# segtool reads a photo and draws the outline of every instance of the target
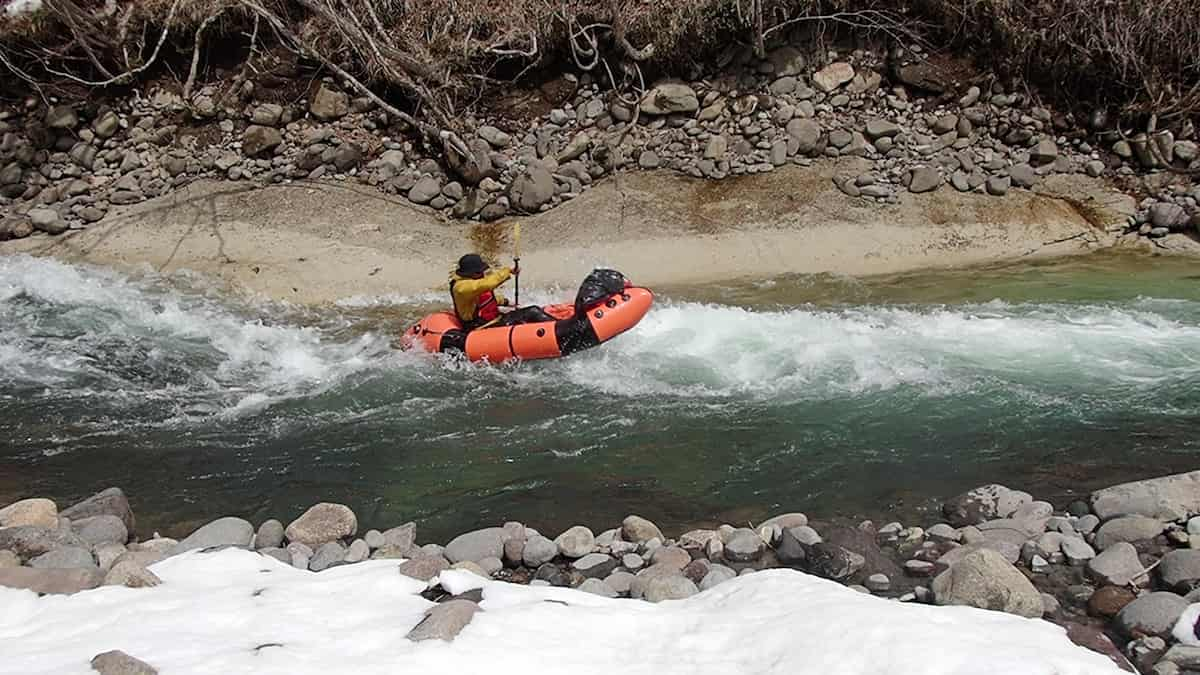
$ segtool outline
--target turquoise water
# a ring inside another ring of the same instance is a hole
[[[745,523],[781,510],[802,510],[818,516],[919,517],[939,500],[982,482],[1001,482],[1059,500],[1120,480],[1196,468],[1200,414],[1200,264],[1187,260],[1095,255],[1084,259],[858,280],[821,276],[658,290],[658,305],[635,330],[600,348],[559,361],[494,368],[392,351],[391,335],[432,308],[431,298],[360,298],[336,308],[315,310],[240,300],[190,276],[131,275],[24,257],[0,257],[0,501],[39,494],[65,503],[112,484],[127,489],[144,529],[170,533],[221,515],[288,519],[316,500],[341,501],[353,506],[365,528],[417,520],[425,541],[444,539],[467,528],[517,519],[551,532],[577,522],[600,528],[636,511],[669,528],[719,521]],[[561,296],[534,290],[544,302]]]

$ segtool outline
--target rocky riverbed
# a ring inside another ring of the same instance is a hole
[[[898,202],[904,194],[948,190],[1003,196],[1011,190],[1034,190],[1046,176],[1069,173],[1117,182],[1144,197],[1124,231],[1156,238],[1200,228],[1200,189],[1183,173],[1200,168],[1194,131],[1128,135],[1101,109],[1083,121],[1040,105],[1028,94],[1009,90],[994,78],[937,67],[911,54],[886,55],[863,49],[815,53],[811,48],[782,44],[759,61],[749,49],[730,49],[718,71],[690,81],[663,81],[649,86],[639,100],[628,100],[602,88],[588,75],[565,74],[534,91],[520,93],[521,109],[464,118],[467,156],[442,156],[416,141],[411,132],[365,98],[353,98],[333,79],[318,81],[297,100],[251,81],[226,100],[211,86],[184,101],[170,85],[155,85],[120,100],[78,102],[26,100],[25,105],[0,112],[0,207],[8,213],[0,225],[0,239],[27,237],[36,230],[53,236],[100,221],[113,211],[172,191],[203,177],[268,184],[297,181],[332,181],[367,184],[452,220],[492,221],[514,214],[544,212],[581,194],[603,178],[625,171],[667,169],[710,180],[774,171],[785,165],[809,166],[823,158],[860,157],[870,161],[871,170],[833,177],[837,187],[851,197],[886,205]]]
[[[811,522],[803,513],[784,513],[760,523],[730,524],[668,536],[651,521],[633,514],[598,531],[577,525],[558,533],[543,533],[517,521],[465,533],[444,544],[421,543],[416,522],[362,532],[354,512],[344,505],[321,502],[288,523],[271,519],[256,526],[234,515],[216,519],[179,540],[156,536],[140,539],[129,500],[115,487],[60,511],[51,499],[26,499],[0,509],[0,585],[50,594],[72,594],[103,586],[152,587],[161,583],[152,568],[163,559],[191,551],[239,547],[313,573],[368,560],[399,559],[399,573],[429,584],[425,596],[439,603],[407,637],[452,640],[480,609],[477,591],[454,595],[442,588],[439,575],[451,569],[518,584],[565,587],[610,598],[628,598],[654,603],[691,597],[741,576],[775,568],[790,568],[898,602],[970,606],[1059,623],[1077,643],[1109,655],[1119,665],[1158,675],[1191,672],[1200,661],[1200,603],[1200,471],[1119,485],[1093,492],[1088,500],[1056,506],[1002,485],[983,485],[943,504],[942,521],[925,527],[899,523],[849,525]]]

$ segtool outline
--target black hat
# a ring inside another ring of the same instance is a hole
[[[484,273],[490,268],[478,254],[468,254],[461,257],[458,263],[457,273],[461,276],[470,276]]]

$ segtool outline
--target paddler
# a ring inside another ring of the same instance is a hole
[[[464,329],[468,331],[480,328],[499,325],[512,325],[554,319],[538,307],[529,307],[502,313],[501,308],[510,306],[508,299],[499,294],[496,289],[521,271],[518,266],[492,269],[478,254],[468,254],[461,257],[456,268],[450,278],[450,288],[454,310]]]

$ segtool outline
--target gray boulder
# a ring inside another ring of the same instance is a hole
[[[503,556],[504,546],[504,529],[493,527],[466,533],[455,538],[447,545],[443,555],[452,563],[456,563],[466,561],[477,562],[486,558],[499,558]]]
[[[911,181],[909,185],[909,191],[916,194],[934,191],[942,185],[942,179],[937,170],[929,167],[919,167],[913,170]]]
[[[933,580],[932,589],[936,605],[963,605],[998,611],[1002,611],[1030,618],[1042,617],[1044,607],[1040,593],[1024,575],[998,553],[987,549],[979,549],[967,555]]]
[[[1010,177],[1013,185],[1024,188],[1032,188],[1037,182],[1039,178],[1032,167],[1023,163],[1012,166],[1009,171]]]
[[[1125,586],[1135,582],[1143,586],[1147,580],[1144,569],[1132,544],[1125,542],[1121,542],[1113,545],[1086,563],[1086,571],[1093,580],[1103,585]]]
[[[560,554],[568,558],[581,558],[594,550],[595,546],[595,538],[590,529],[580,526],[574,526],[565,531],[554,540]]]
[[[405,637],[409,640],[416,642],[435,639],[446,641],[452,641],[469,623],[479,608],[476,603],[466,600],[451,600],[444,603],[439,604],[427,611],[423,620],[414,627]]]
[[[268,103],[257,106],[252,112],[250,117],[252,123],[256,125],[273,127],[279,124],[284,111],[282,106]]]
[[[534,569],[553,560],[558,554],[558,547],[552,540],[540,535],[536,535],[526,540],[522,555],[523,564],[529,568]]]
[[[1058,148],[1052,139],[1041,139],[1034,148],[1031,154],[1031,158],[1036,164],[1041,165],[1053,163],[1059,157]]]
[[[29,561],[29,567],[44,569],[71,569],[75,568],[98,569],[98,566],[90,550],[82,547],[67,546],[48,552]]]
[[[1188,593],[1200,586],[1200,550],[1190,549],[1186,550],[1182,549],[1168,552],[1160,561],[1157,571],[1163,585],[1179,593]]]
[[[708,590],[720,584],[733,579],[738,575],[730,568],[720,565],[714,565],[704,577],[699,584],[699,590],[704,591]]]
[[[977,525],[989,520],[1008,517],[1014,513],[1023,505],[1032,501],[1032,497],[1026,493],[1011,490],[1003,485],[989,484],[971,490],[948,501],[943,507],[943,513],[949,523],[955,527],[962,527],[968,525]]]
[[[1115,625],[1122,634],[1131,639],[1146,636],[1169,637],[1174,626],[1189,604],[1182,596],[1168,592],[1152,592],[1137,598],[1122,609],[1114,619]]]
[[[116,516],[108,515],[99,515],[73,522],[72,526],[78,536],[92,548],[108,543],[123,544],[129,539],[128,533],[122,520]]]
[[[1136,542],[1152,539],[1163,532],[1163,523],[1153,518],[1135,515],[1122,517],[1111,520],[1101,525],[1095,536],[1094,545],[1098,550],[1103,551],[1120,542]]]
[[[67,230],[68,226],[56,210],[47,208],[36,208],[30,210],[27,215],[31,223],[36,230],[44,232],[48,234],[55,235],[61,234]]]
[[[282,134],[276,128],[257,125],[252,125],[243,133],[242,150],[244,155],[253,158],[271,155],[283,142]]]
[[[1142,515],[1162,521],[1174,521],[1183,520],[1192,515],[1200,514],[1200,470],[1186,473],[1122,484],[1093,492],[1090,498],[1093,512],[1104,521],[1123,515]]]
[[[841,62],[836,62],[829,65],[812,75],[813,85],[820,91],[824,93],[830,93],[853,80],[855,73],[854,69],[849,63]]]
[[[594,578],[590,578],[584,580],[577,589],[580,591],[603,597],[614,598],[618,597],[618,593],[602,580]]]
[[[24,559],[31,559],[61,547],[70,546],[86,547],[83,541],[69,529],[49,529],[27,526],[16,527],[0,528],[0,549],[6,549],[12,551]]]
[[[78,115],[72,106],[64,104],[51,106],[47,111],[45,119],[45,125],[51,129],[62,130],[74,129],[79,123]]]
[[[509,195],[512,206],[529,213],[535,213],[545,204],[549,203],[555,195],[556,187],[554,179],[550,172],[538,163],[528,167],[517,175],[509,187]]]
[[[743,563],[752,562],[761,558],[765,548],[764,540],[755,531],[745,528],[741,528],[734,531],[724,545],[724,556],[729,562]]]
[[[259,550],[269,548],[277,548],[282,546],[285,534],[284,525],[279,521],[274,519],[270,519],[261,524],[254,538],[254,549]]]
[[[103,579],[98,569],[42,569],[27,567],[15,567],[13,568],[0,568],[0,586],[29,590],[42,594],[70,594],[98,587]]]
[[[173,548],[172,555],[177,555],[191,550],[225,546],[249,547],[253,540],[254,534],[254,528],[250,523],[243,519],[235,517],[224,517],[203,526],[181,541]]]
[[[91,667],[101,675],[157,675],[158,671],[154,667],[119,650],[115,650],[96,655],[91,661]]]
[[[287,526],[285,534],[289,542],[299,542],[315,548],[327,542],[353,536],[357,533],[357,519],[353,511],[345,505],[333,503],[320,503],[311,507],[303,514]]]
[[[866,136],[873,142],[884,137],[893,137],[899,134],[901,130],[899,126],[892,122],[876,118],[867,121],[865,129]]]
[[[838,545],[825,542],[821,542],[809,547],[806,552],[807,557],[805,565],[808,571],[817,576],[836,581],[845,581],[859,571],[865,563],[864,557]]]
[[[574,561],[571,567],[588,579],[601,579],[605,578],[614,571],[618,565],[618,560],[608,555],[600,553],[589,553]]]
[[[678,83],[663,83],[652,88],[643,98],[640,103],[642,113],[652,115],[664,115],[674,113],[688,113],[697,111],[699,107],[699,101],[695,92],[689,85]]]
[[[1184,228],[1189,222],[1189,216],[1183,207],[1177,204],[1166,202],[1159,202],[1151,206],[1149,215],[1152,226],[1176,230]]]
[[[409,191],[407,196],[409,200],[417,204],[429,204],[432,200],[440,195],[442,187],[440,182],[436,178],[429,176],[425,176],[418,180]]]
[[[346,554],[346,550],[338,541],[330,541],[321,545],[316,551],[309,561],[309,569],[314,572],[321,572],[337,563],[344,561]]]
[[[450,568],[450,563],[441,556],[419,556],[405,561],[397,568],[400,574],[425,582],[429,582],[440,573]]]
[[[109,110],[94,121],[93,125],[93,129],[96,135],[103,139],[112,138],[120,128],[120,120],[117,114],[113,111]]]
[[[90,517],[104,515],[112,515],[121,518],[129,533],[135,532],[135,519],[127,498],[122,489],[113,487],[105,490],[89,498],[62,511],[59,515],[74,521]]]
[[[103,586],[122,586],[130,588],[147,588],[157,586],[162,583],[158,576],[134,560],[126,560],[116,562],[103,579]]]
[[[797,118],[788,122],[785,128],[786,132],[796,143],[797,153],[805,155],[814,153],[820,142],[822,131],[820,126],[814,120]]]

